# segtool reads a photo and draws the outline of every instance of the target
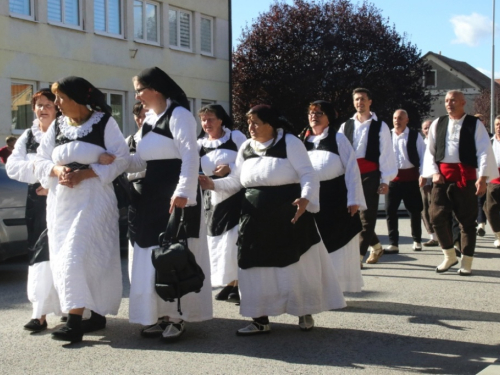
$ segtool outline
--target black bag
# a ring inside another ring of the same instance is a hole
[[[176,208],[170,217],[166,232],[160,234],[159,239],[160,247],[152,250],[152,261],[153,265],[156,270],[155,281],[155,289],[160,298],[168,302],[174,302],[177,298],[178,312],[182,315],[180,303],[180,298],[185,295],[192,292],[199,293],[204,283],[205,276],[201,268],[197,263],[193,253],[188,249],[185,229],[184,216],[184,210]],[[179,220],[179,211],[183,212]]]

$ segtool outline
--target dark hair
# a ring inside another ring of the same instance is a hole
[[[132,113],[137,117],[138,117],[143,109],[143,104],[140,102],[136,102],[133,107]]]
[[[33,95],[31,102],[32,108],[32,110],[35,110],[35,107],[36,103],[41,96],[45,96],[46,98],[52,102],[56,101],[55,100],[55,94],[51,92],[50,88],[45,88],[41,89]]]
[[[324,112],[328,119],[329,125],[333,125],[333,121],[337,119],[337,113],[332,103],[327,101],[322,100],[318,100],[310,103],[308,109],[310,110],[313,108],[318,107]],[[308,124],[298,136],[301,140],[305,141],[306,138],[310,135],[312,128]],[[333,126],[329,127],[333,130]]]
[[[210,104],[202,107],[198,112],[198,117],[206,113],[213,113],[217,119],[222,120],[222,126],[226,127],[227,129],[232,130],[234,126],[234,124],[231,118],[220,104]],[[206,134],[202,128],[197,138],[203,138]]]
[[[353,98],[355,94],[360,93],[365,93],[370,101],[372,98],[371,92],[368,89],[364,88],[355,88],[352,93]]]
[[[88,106],[94,110],[102,112],[111,115],[112,111],[110,106],[107,104],[105,95],[98,89],[89,82],[83,78],[74,76],[70,76],[57,81],[51,87],[51,91],[55,94],[58,92],[62,92],[77,103],[81,105]]]
[[[261,104],[253,107],[246,113],[247,118],[248,117],[253,114],[257,115],[258,118],[264,123],[268,124],[275,129],[282,128],[286,132],[292,132],[293,128],[292,124],[278,111],[270,106],[265,104]]]
[[[7,136],[5,140],[5,141],[7,144],[13,142],[15,142],[17,139],[17,137],[13,136]]]
[[[190,110],[190,105],[185,93],[175,81],[171,78],[164,71],[157,67],[142,70],[137,76],[133,77],[133,80],[138,82],[145,87],[152,89],[162,94],[165,99],[170,99],[176,102],[188,110]]]

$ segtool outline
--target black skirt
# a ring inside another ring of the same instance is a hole
[[[297,208],[291,204],[295,199],[300,198],[301,188],[299,183],[279,186],[268,186],[247,188],[243,199],[238,241],[238,264],[240,268],[245,269],[253,267],[284,267],[297,262],[306,251],[321,240],[315,224],[313,215],[306,211],[299,219],[295,225],[291,223]]]
[[[35,250],[35,246],[41,235],[47,228],[46,215],[46,206],[47,196],[36,195],[36,189],[41,186],[40,183],[28,184],[28,190],[25,215],[28,235],[28,244],[29,264],[32,265],[36,263],[49,260],[49,256],[48,241],[44,241],[45,245],[41,247],[39,246]]]
[[[352,238],[360,232],[362,228],[359,212],[352,217],[347,209],[347,190],[345,182],[345,174],[336,178],[329,180],[320,182],[320,211],[314,214],[318,228],[324,243],[329,253],[338,250],[350,242]]]

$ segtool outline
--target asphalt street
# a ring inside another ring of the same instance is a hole
[[[31,308],[26,296],[27,263],[25,258],[12,259],[0,264],[0,374],[260,374],[472,374],[476,374],[500,358],[500,301],[499,297],[500,251],[493,248],[493,235],[489,227],[485,237],[479,237],[472,277],[462,277],[456,274],[457,267],[445,274],[437,274],[434,267],[441,262],[442,256],[439,248],[426,248],[421,252],[412,252],[409,219],[400,217],[401,242],[399,255],[384,255],[377,265],[365,265],[363,272],[365,287],[362,293],[346,295],[348,307],[338,311],[330,311],[315,315],[316,326],[311,332],[301,332],[298,327],[298,318],[289,315],[271,318],[272,334],[256,337],[236,337],[235,331],[247,324],[247,320],[239,315],[237,305],[231,303],[214,301],[214,319],[208,322],[187,324],[187,331],[179,342],[166,344],[156,339],[144,339],[139,334],[140,326],[128,323],[128,297],[127,256],[122,257],[124,292],[118,317],[108,317],[107,329],[84,336],[84,342],[66,345],[51,339],[50,333],[62,325],[57,317],[48,317],[49,330],[33,335],[21,328],[30,320]],[[379,218],[376,230],[383,243],[387,244],[385,219]]]

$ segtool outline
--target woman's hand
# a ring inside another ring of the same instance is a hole
[[[46,189],[41,186],[36,189],[36,194],[40,196],[47,196],[48,194],[48,189]]]
[[[199,178],[199,182],[202,189],[203,190],[214,190],[214,184],[213,180],[209,177],[200,175]]]
[[[71,170],[70,168],[63,166],[56,166],[58,165],[54,166],[51,172],[51,177],[58,177],[59,180],[64,177],[65,173],[70,172]]]
[[[350,205],[352,206],[348,206],[348,212],[349,212],[351,216],[353,216],[357,213],[359,209],[359,205]]]
[[[99,157],[98,162],[99,164],[104,165],[108,165],[113,163],[113,162],[116,158],[117,157],[113,155],[108,153],[102,153]]]
[[[213,174],[219,177],[224,177],[228,175],[231,171],[229,165],[220,165],[216,167],[216,168],[213,172]]]
[[[174,196],[174,197],[171,198],[171,205],[169,211],[170,215],[174,211],[175,207],[182,208],[183,208],[186,206],[188,199],[188,198]]]
[[[292,204],[292,205],[297,206],[297,210],[295,215],[293,219],[290,221],[294,224],[295,224],[305,211],[307,206],[309,202],[309,200],[305,198],[298,198],[300,199],[296,199]]]
[[[65,173],[65,174],[63,179],[59,178],[59,184],[72,188],[76,186],[84,180],[98,176],[95,173],[92,169],[85,169],[83,170],[76,170]]]

